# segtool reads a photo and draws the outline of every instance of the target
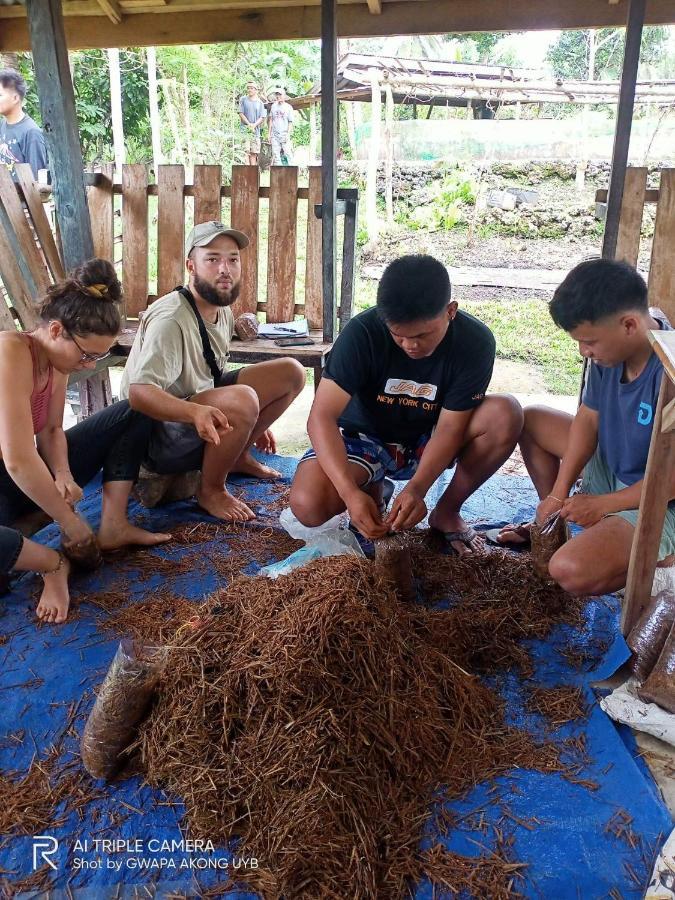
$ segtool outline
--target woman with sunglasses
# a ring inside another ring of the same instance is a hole
[[[41,323],[32,333],[0,332],[0,578],[7,584],[9,571],[36,571],[43,576],[44,586],[37,609],[39,619],[57,624],[66,620],[69,602],[68,582],[69,562],[58,552],[26,539],[12,526],[18,518],[39,507],[60,525],[64,540],[78,545],[94,540],[90,525],[75,511],[75,505],[82,497],[82,488],[102,469],[103,486],[101,522],[97,537],[102,550],[112,550],[128,544],[153,545],[169,540],[170,535],[152,533],[131,525],[127,517],[128,498],[148,444],[152,420],[130,409],[126,401],[115,403],[64,432],[62,425],[68,376],[78,370],[95,368],[97,361],[107,357],[119,331],[121,287],[110,261],[93,258],[74,271],[68,279],[50,287],[40,309]]]

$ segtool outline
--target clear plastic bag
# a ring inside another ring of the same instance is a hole
[[[627,639],[627,643],[633,654],[631,666],[634,674],[638,681],[643,682],[651,672],[662,650],[675,619],[675,594],[669,591],[661,591],[656,596],[651,598],[638,621],[631,631]]]
[[[300,549],[285,559],[262,568],[259,574],[272,578],[288,573],[320,557],[347,555],[365,556],[354,534],[340,526],[342,515],[335,516],[322,525],[315,527],[304,526],[294,515],[289,507],[281,512],[279,519],[281,525],[292,538],[305,541],[306,546]]]
[[[543,578],[550,579],[549,570],[549,563],[554,553],[569,539],[569,530],[566,522],[557,511],[551,515],[540,525],[533,525],[530,532],[531,546],[531,556],[533,565],[538,574]]]
[[[662,650],[648,678],[638,690],[638,696],[646,702],[656,704],[670,713],[675,713],[675,623],[671,627]]]
[[[146,716],[162,673],[166,664],[167,648],[146,645],[127,637],[120,644],[98,693],[96,702],[85,726],[81,742],[81,754],[84,766],[93,777],[111,779],[124,764],[123,752],[135,739],[138,726]]]

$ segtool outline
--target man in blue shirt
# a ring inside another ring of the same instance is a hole
[[[253,81],[246,83],[247,95],[240,98],[239,107],[239,112],[242,128],[246,131],[247,137],[246,145],[247,165],[258,165],[258,159],[261,149],[261,126],[266,116],[265,106],[259,98],[257,85]]]
[[[545,407],[526,408],[524,427],[519,441],[523,457],[540,498],[535,520],[540,523],[555,511],[584,529],[554,554],[549,565],[550,576],[574,596],[596,595],[620,589],[625,585],[663,367],[653,352],[646,332],[670,327],[667,321],[652,317],[648,307],[646,282],[628,263],[597,259],[581,263],[570,272],[555,293],[549,307],[554,322],[578,342],[581,354],[591,361],[579,411],[574,417]],[[659,559],[670,564],[675,550],[675,504],[669,504],[660,545]],[[503,528],[497,540],[506,545],[526,540],[528,525]],[[569,493],[582,472],[582,492],[571,497]],[[671,497],[675,498],[675,472],[663,473],[674,483]]]
[[[0,74],[0,113],[3,117],[0,127],[0,164],[5,164],[16,181],[15,164],[30,163],[36,181],[39,169],[47,169],[47,158],[44,135],[34,120],[23,111],[23,104],[26,92],[26,84],[21,74],[12,69],[1,69]]]

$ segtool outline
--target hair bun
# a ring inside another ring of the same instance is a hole
[[[106,302],[119,302],[122,295],[122,288],[112,263],[108,260],[101,258],[93,258],[86,261],[73,272],[73,278],[81,287],[84,292],[98,300]]]

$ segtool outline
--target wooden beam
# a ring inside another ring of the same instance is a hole
[[[117,0],[97,0],[98,4],[113,24],[117,25],[121,23],[122,19],[122,12],[118,3]]]
[[[49,167],[53,175],[56,212],[63,251],[64,268],[68,271],[93,256],[93,241],[83,177],[84,170],[78,130],[73,87],[70,72],[60,0],[27,0],[26,4],[31,36],[35,73],[49,160]]]
[[[367,0],[367,3],[369,11],[372,15],[380,15],[382,12],[382,4],[381,0]]]
[[[372,16],[365,3],[341,3],[337,9],[338,35],[360,37],[400,34],[427,34],[475,31],[510,31],[625,26],[624,6],[583,0],[562,0],[556,3],[543,3],[539,0],[512,0],[508,3],[496,3],[485,0],[392,0],[383,5],[382,15]],[[209,8],[196,15],[194,11],[174,12],[172,6],[158,7],[156,12],[132,13],[128,8],[120,25],[105,27],[102,11],[97,15],[68,15],[65,20],[66,35],[69,48],[104,48],[112,46],[155,46],[213,42],[320,38],[320,6],[309,4],[295,7],[290,0],[284,7],[262,8],[259,4],[237,9],[224,2],[220,9]],[[26,20],[20,15],[4,19],[0,32],[0,52],[31,50]],[[669,24],[675,22],[675,0],[649,0],[645,16],[645,24]],[[0,11],[19,8],[2,6]]]
[[[645,18],[646,0],[630,0],[625,46],[611,167],[607,209],[602,249],[602,258],[615,259],[619,232],[619,225],[628,157],[636,87],[643,27]]]
[[[321,85],[322,91],[321,110],[322,208],[322,251],[323,337],[325,342],[332,342],[335,337],[337,321],[336,270],[337,266],[336,243],[336,213],[338,125],[336,91],[337,55],[337,0],[322,0],[321,9]]]

